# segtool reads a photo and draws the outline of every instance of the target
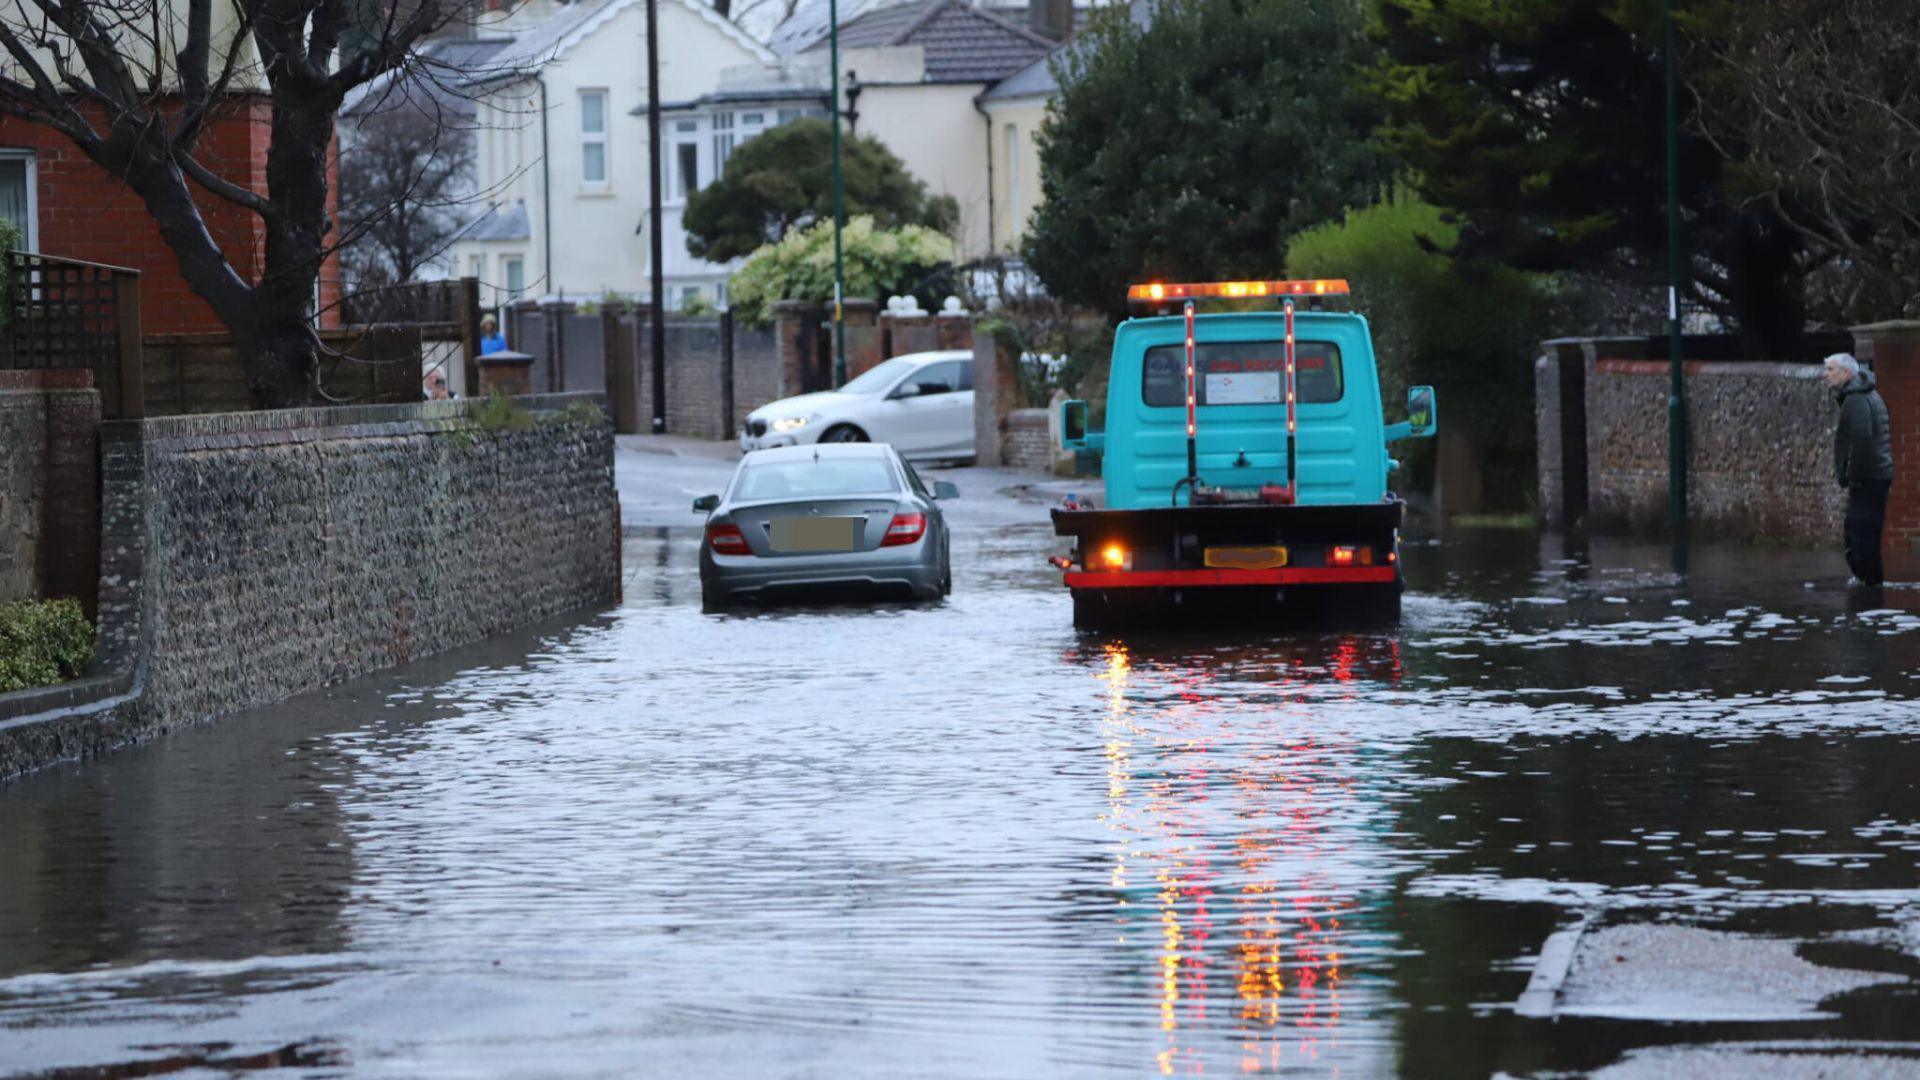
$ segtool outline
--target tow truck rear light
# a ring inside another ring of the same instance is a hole
[[[729,524],[708,526],[707,537],[709,545],[715,553],[727,555],[750,555],[751,551],[739,527]]]
[[[1122,571],[1131,570],[1132,566],[1131,553],[1121,545],[1109,543],[1103,546],[1098,553],[1097,565],[1100,570],[1111,571]]]
[[[1327,552],[1327,565],[1336,567],[1361,566],[1373,566],[1374,556],[1372,547],[1367,545],[1336,545],[1329,548]]]
[[[1139,302],[1155,302],[1173,300],[1343,295],[1350,292],[1346,279],[1310,279],[1304,280],[1236,281],[1194,283],[1146,283],[1129,286],[1128,300]]]
[[[897,513],[891,521],[880,546],[900,546],[912,544],[921,539],[926,530],[925,516],[920,512]]]

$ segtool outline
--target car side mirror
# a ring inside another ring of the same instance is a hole
[[[911,382],[906,382],[898,386],[887,395],[888,400],[897,400],[917,396],[920,392],[919,386]]]
[[[936,500],[950,500],[960,497],[960,492],[956,485],[949,481],[940,480],[933,483],[933,495]]]
[[[1408,422],[1411,436],[1423,438],[1432,437],[1437,429],[1437,402],[1433,386],[1416,386],[1409,388],[1407,395]]]
[[[1061,421],[1062,443],[1064,449],[1082,449],[1086,444],[1089,417],[1087,401],[1076,399],[1070,399],[1062,402],[1061,409]]]
[[[696,512],[710,512],[716,509],[720,500],[718,495],[711,494],[698,497],[692,504],[692,509]]]

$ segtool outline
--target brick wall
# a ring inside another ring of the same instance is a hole
[[[1041,408],[1016,409],[1007,414],[1001,446],[1001,462],[1004,466],[1046,472],[1052,472],[1054,457],[1054,447],[1049,425],[1049,410]]]
[[[0,718],[35,716],[29,724],[0,724],[0,778],[56,759],[94,753],[225,712],[265,703],[402,663],[582,606],[607,602],[618,593],[619,521],[613,482],[612,431],[601,398],[583,396],[518,398],[536,420],[523,430],[479,428],[463,401],[174,417],[105,423],[100,431],[103,472],[99,674],[76,684],[0,697]]]
[[[38,248],[43,253],[139,270],[144,330],[165,333],[215,330],[222,326],[209,307],[191,290],[141,198],[124,181],[97,166],[62,134],[15,117],[0,116],[0,147],[34,150]],[[266,159],[270,136],[270,106],[265,96],[238,96],[206,130],[197,157],[217,175],[263,193],[266,189]],[[208,229],[241,275],[251,281],[259,278],[264,258],[264,230],[259,217],[190,184]],[[331,316],[338,299],[338,258],[334,256],[321,268],[323,325],[337,324]],[[105,126],[96,106],[81,109],[96,126]],[[330,192],[337,193],[337,153],[330,170]]]
[[[1875,371],[1879,390],[1887,405],[1892,426],[1895,476],[1889,497],[1883,549],[1898,554],[1920,554],[1920,322],[1896,321],[1854,327],[1855,356]]]
[[[719,319],[684,320],[668,316],[665,327],[666,424],[669,433],[700,438],[725,438],[736,430],[724,414],[722,346],[722,333]],[[636,336],[637,386],[641,422],[650,425],[653,412],[652,348],[649,321],[644,317],[633,317],[627,324]]]

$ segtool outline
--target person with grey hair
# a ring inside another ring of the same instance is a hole
[[[1845,558],[1855,578],[1866,585],[1879,586],[1885,578],[1880,549],[1886,506],[1893,476],[1890,418],[1871,371],[1862,369],[1853,355],[1837,353],[1824,358],[1825,378],[1841,410],[1834,441],[1835,479],[1849,495],[1844,525]]]

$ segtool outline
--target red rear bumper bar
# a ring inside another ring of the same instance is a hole
[[[1145,588],[1223,586],[1272,586],[1326,584],[1385,584],[1395,581],[1395,567],[1388,566],[1329,567],[1302,567],[1259,570],[1205,569],[1155,571],[1069,571],[1064,574],[1064,584],[1071,588]]]

